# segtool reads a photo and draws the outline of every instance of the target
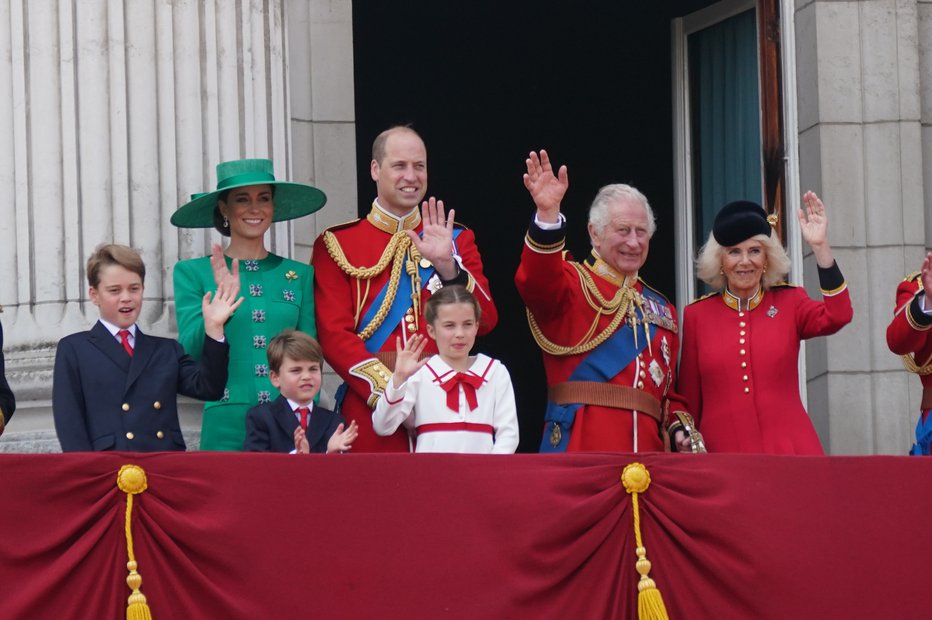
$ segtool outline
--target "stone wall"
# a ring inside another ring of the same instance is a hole
[[[148,267],[141,328],[157,335],[175,335],[171,269],[176,261],[205,254],[220,235],[207,230],[178,230],[168,222],[173,211],[193,193],[215,187],[214,166],[220,161],[245,157],[273,158],[277,177],[318,185],[330,196],[327,210],[300,222],[275,224],[268,245],[276,253],[307,261],[311,244],[320,227],[356,216],[351,0],[259,0],[167,2],[153,0],[122,3],[94,0],[73,3],[3,0],[0,6],[0,120],[6,147],[0,151],[0,185],[7,189],[10,208],[0,222],[0,296],[8,377],[19,401],[15,417],[0,441],[0,451],[57,451],[50,412],[51,372],[57,339],[88,327],[97,319],[96,307],[89,303],[83,264],[92,248],[102,242],[124,243],[139,249]],[[189,401],[181,408],[185,434],[193,446],[198,445],[199,405]]]

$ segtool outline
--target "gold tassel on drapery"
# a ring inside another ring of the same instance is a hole
[[[650,474],[644,465],[639,463],[631,463],[624,468],[621,477],[621,482],[626,490],[632,497],[633,520],[637,555],[636,569],[640,576],[638,587],[638,616],[640,620],[669,620],[661,594],[654,580],[647,576],[651,569],[651,563],[646,557],[646,549],[643,545],[641,536],[638,494],[646,491],[650,484]]]
[[[131,527],[131,520],[133,496],[144,492],[147,488],[147,480],[145,472],[141,467],[134,465],[124,465],[119,471],[117,479],[117,485],[120,490],[126,493],[125,533],[127,543],[128,559],[127,568],[129,572],[126,581],[132,592],[128,598],[128,603],[126,616],[127,620],[152,620],[152,616],[145,597],[140,590],[142,579],[141,575],[137,572],[137,564],[135,560]]]

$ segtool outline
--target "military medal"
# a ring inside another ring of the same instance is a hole
[[[665,374],[660,366],[654,358],[651,362],[648,368],[652,379],[657,387],[659,388],[665,377]]]
[[[550,437],[550,442],[553,448],[557,447],[560,443],[562,439],[562,432],[559,423],[554,422],[552,430]]]
[[[773,318],[775,317],[778,312],[778,310],[775,306],[771,305],[767,312],[768,317]]]
[[[669,368],[671,360],[671,350],[668,342],[666,336],[663,336],[661,340],[661,350],[665,363]]]

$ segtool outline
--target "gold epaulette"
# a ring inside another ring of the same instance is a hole
[[[664,299],[668,304],[670,303],[669,298],[661,292],[652,286],[648,284],[642,279],[638,276],[638,280],[645,288],[649,289]]]
[[[917,280],[920,280],[921,273],[920,271],[916,271],[909,274],[905,277],[903,281],[905,282]]]

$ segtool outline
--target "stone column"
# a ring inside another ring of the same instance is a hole
[[[316,185],[326,192],[329,201],[324,209],[294,223],[294,257],[298,260],[309,260],[314,240],[327,227],[357,218],[358,199],[357,194],[353,65],[352,4],[350,0],[285,0],[285,12],[287,25],[291,110],[292,150],[295,180]],[[328,366],[325,371],[322,395],[325,404],[330,404],[332,395],[342,380]]]
[[[35,449],[56,447],[50,415],[51,373],[56,341],[68,333],[89,328],[97,318],[97,308],[88,302],[84,263],[89,252],[100,242],[119,242],[138,248],[147,264],[145,305],[139,322],[145,330],[162,335],[174,334],[171,269],[177,260],[205,254],[218,234],[201,230],[177,230],[168,222],[172,213],[191,193],[215,187],[214,167],[219,161],[244,157],[272,157],[279,178],[292,178],[289,84],[282,0],[190,1],[147,0],[58,2],[51,0],[4,0],[0,5],[0,180],[9,204],[0,223],[0,299],[9,377],[20,405],[0,444],[2,450],[21,432],[37,431],[51,442]],[[279,254],[292,255],[291,225],[276,224],[271,234],[271,248]],[[313,180],[315,171],[301,170],[299,180]]]
[[[850,2],[798,0],[795,15],[801,188],[818,191],[830,214],[830,237],[837,260],[848,280],[855,311],[854,322],[837,335],[811,341],[807,349],[809,410],[828,450],[833,454],[906,453],[918,408],[918,380],[904,371],[899,359],[887,349],[884,330],[892,317],[895,287],[907,272],[917,269],[932,226],[925,180],[932,179],[932,154],[927,113],[921,117],[920,83],[927,94],[932,86],[932,67],[928,61],[920,62],[920,48],[928,59],[930,4],[913,0],[869,0]],[[811,254],[805,260],[806,282],[811,294],[818,295],[818,282]],[[919,5],[926,16],[924,40],[920,33]]]

